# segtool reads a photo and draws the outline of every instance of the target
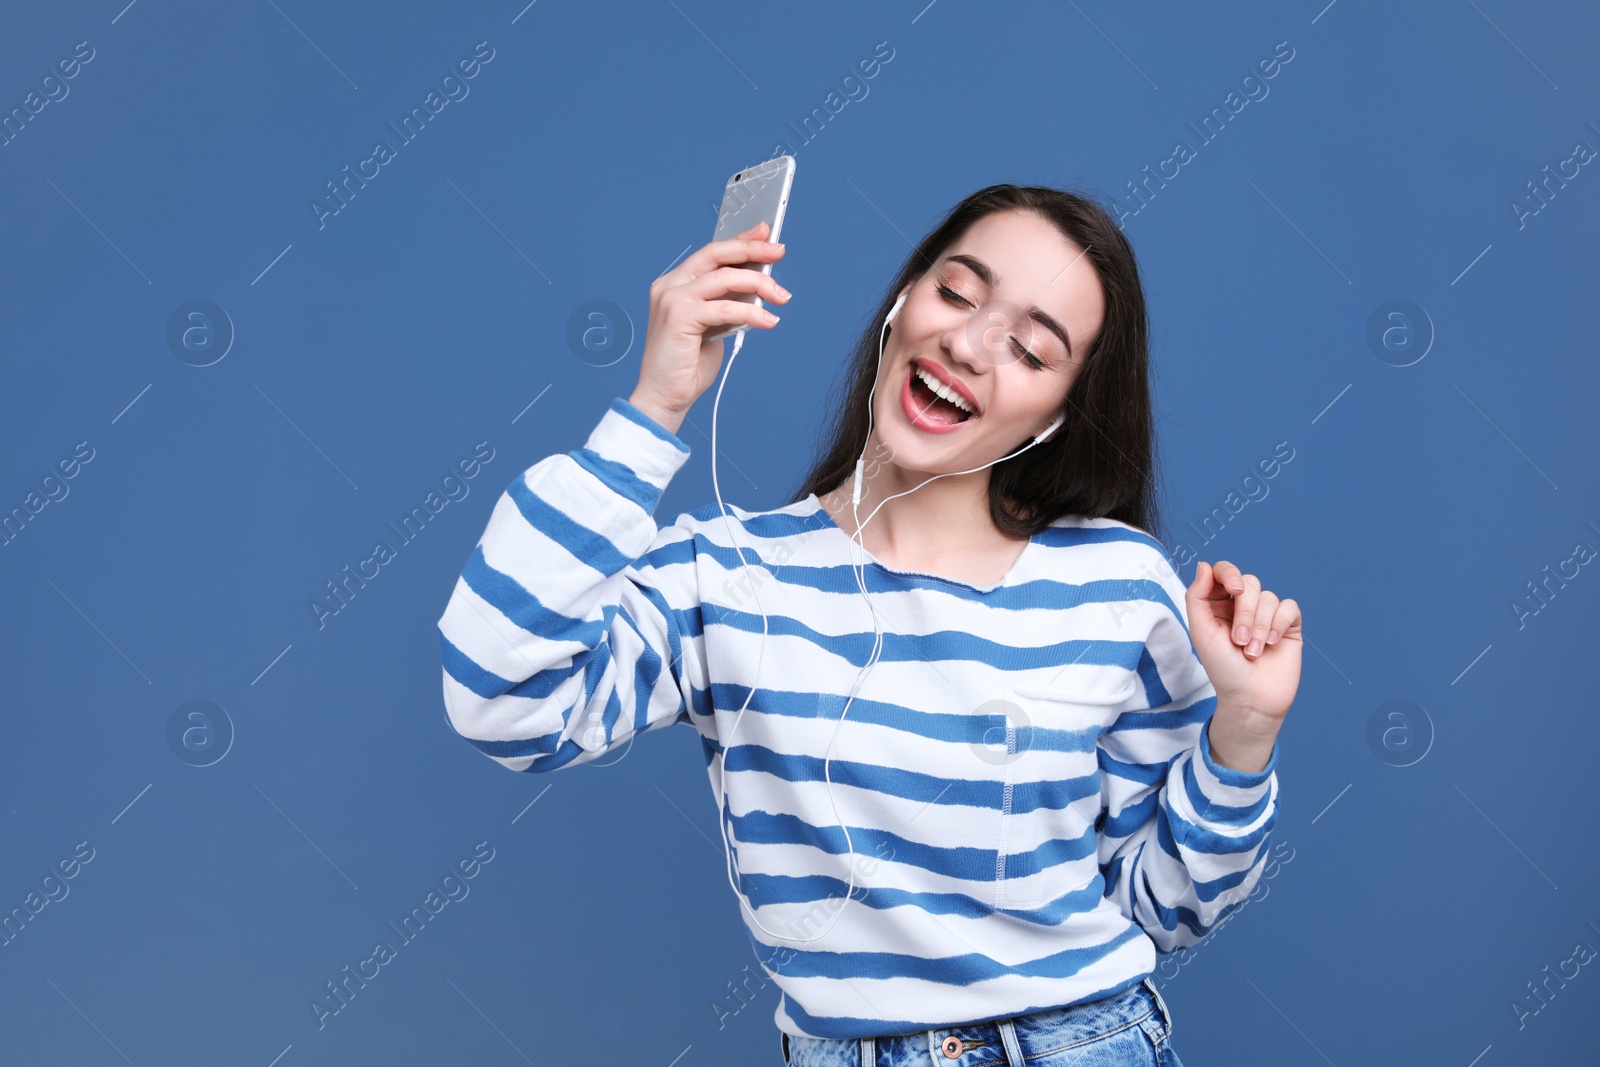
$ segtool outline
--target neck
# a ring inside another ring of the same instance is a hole
[[[851,512],[852,476],[831,494],[828,509],[845,533],[855,535],[857,515],[865,527],[860,539],[864,549],[879,559],[903,559],[956,558],[967,552],[1007,539],[995,527],[989,508],[989,474],[988,470],[938,477],[933,473],[908,469],[891,461],[865,465],[860,505]]]

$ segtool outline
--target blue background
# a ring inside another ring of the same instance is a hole
[[[95,855],[0,953],[0,1062],[48,1064],[779,1063],[771,984],[735,1001],[726,984],[759,973],[728,884],[696,735],[672,730],[569,776],[508,775],[451,733],[443,717],[436,621],[501,489],[535,460],[580,446],[613,397],[632,392],[651,279],[710,237],[724,178],[788,145],[799,164],[777,277],[795,294],[778,329],[753,335],[727,387],[718,428],[724,496],[745,508],[786,504],[812,452],[832,375],[913,242],[969,191],[997,181],[1065,185],[1123,201],[1151,305],[1167,528],[1207,560],[1231,559],[1302,605],[1310,648],[1280,749],[1282,863],[1260,896],[1161,980],[1186,1064],[1581,1063],[1600,1035],[1600,980],[1587,965],[1541,1007],[1526,987],[1600,939],[1600,864],[1595,851],[1595,564],[1535,602],[1526,587],[1600,537],[1593,427],[1597,169],[1589,164],[1522,222],[1511,204],[1581,141],[1600,146],[1596,13],[1578,4],[1452,4],[1000,5],[940,0],[787,9],[705,0],[414,5],[112,0],[9,11],[0,45],[0,112],[15,108],[84,39],[95,56],[0,152],[5,387],[0,397],[0,512],[17,508],[82,440],[94,455],[0,550],[6,742],[0,754],[0,912],[17,907],[81,840]],[[485,840],[495,858],[320,1031],[309,1003]],[[309,605],[483,441],[494,460],[323,627]],[[310,204],[484,40],[494,59],[321,227]],[[215,302],[237,333],[224,359],[197,368],[167,344],[168,319],[189,300]],[[220,762],[192,767],[168,741],[168,720],[191,699],[219,705],[235,735]],[[710,393],[681,430],[695,453],[665,494],[658,521],[710,502]],[[1285,40],[1294,56],[1209,144],[1192,129]],[[792,129],[882,42],[894,55],[808,142]],[[568,346],[569,319],[593,299],[618,305],[611,355]],[[1197,156],[1141,207],[1127,186],[1183,139]],[[1420,305],[1395,350],[1368,344],[1369,322],[1392,299]],[[1393,699],[1420,707],[1389,733],[1370,743],[1369,722]],[[1254,489],[1207,544],[1185,527]],[[1282,441],[1294,454],[1269,481],[1244,480]]]

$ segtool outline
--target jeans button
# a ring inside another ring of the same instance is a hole
[[[941,1050],[948,1059],[957,1059],[963,1054],[963,1041],[955,1035],[948,1035],[941,1043]]]

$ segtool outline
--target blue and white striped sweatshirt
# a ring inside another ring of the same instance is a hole
[[[849,1039],[996,1019],[1106,997],[1152,973],[1157,954],[1194,944],[1245,899],[1262,873],[1277,809],[1276,746],[1264,771],[1249,774],[1212,762],[1206,730],[1217,698],[1189,639],[1184,587],[1153,537],[1119,520],[1065,516],[1032,538],[1007,576],[990,587],[886,566],[866,555],[866,581],[885,629],[882,653],[841,724],[845,699],[873,648],[873,621],[851,570],[851,542],[815,497],[762,513],[728,507],[751,572],[746,578],[715,503],[659,528],[652,515],[670,478],[690,457],[684,442],[619,396],[580,449],[540,459],[502,493],[439,621],[447,721],[480,750],[510,770],[547,772],[593,760],[640,733],[682,722],[699,732],[713,794],[726,762],[726,825],[740,889],[769,937],[741,910],[757,953],[781,992],[774,1020],[788,1034]],[[722,745],[751,685],[763,628],[757,595],[771,622],[757,687],[728,750]],[[834,802],[855,846],[852,862]]]

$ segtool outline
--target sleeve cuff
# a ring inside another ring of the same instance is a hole
[[[617,396],[588,437],[583,448],[570,453],[575,460],[608,487],[631,500],[648,513],[653,513],[670,479],[688,460],[690,453],[688,445],[623,398]]]
[[[1226,767],[1216,763],[1211,756],[1209,730],[1212,720],[1209,716],[1200,733],[1199,745],[1204,769],[1221,785],[1245,789],[1253,789],[1266,783],[1275,770],[1278,746],[1275,740],[1267,763],[1261,771],[1252,773]]]
[[[1212,820],[1243,824],[1253,821],[1263,812],[1272,795],[1278,747],[1275,741],[1267,763],[1260,772],[1250,773],[1223,766],[1213,760],[1210,751],[1209,728],[1212,720],[1208,718],[1201,731],[1197,742],[1198,756],[1187,761],[1185,786],[1189,801],[1196,813]]]
[[[689,446],[677,436],[662,426],[624,398],[619,396],[613,399],[610,410],[619,413],[641,427],[651,432],[664,441],[673,445],[686,455],[690,452]]]

